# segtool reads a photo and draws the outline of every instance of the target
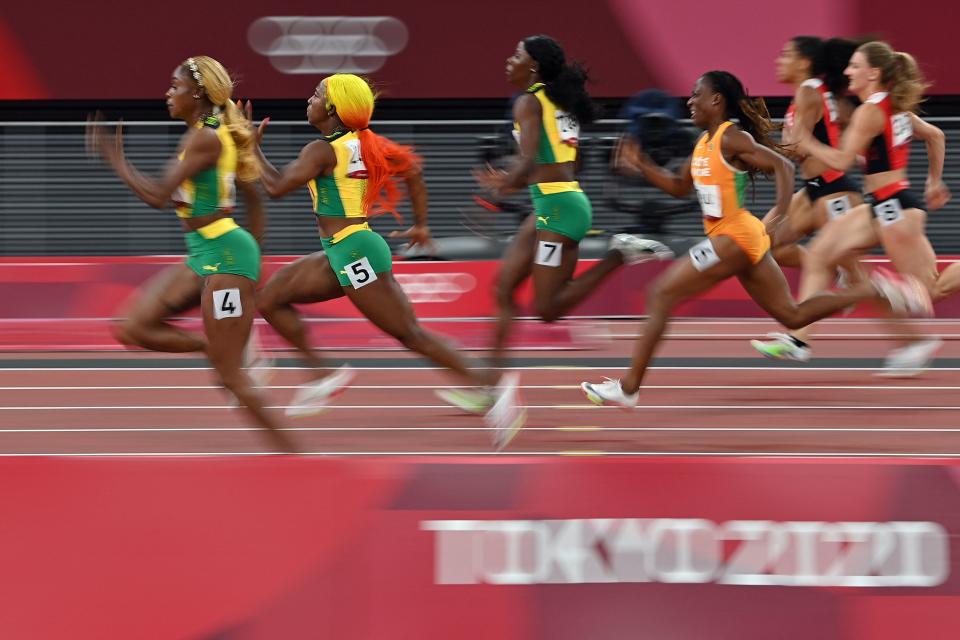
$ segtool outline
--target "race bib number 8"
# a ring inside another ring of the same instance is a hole
[[[214,311],[214,316],[216,320],[234,317],[241,317],[243,313],[239,288],[231,288],[229,289],[217,290],[213,291]]]
[[[348,278],[355,289],[358,289],[377,280],[378,278],[368,259],[365,257],[344,266]]]
[[[890,225],[900,221],[904,218],[902,207],[898,198],[892,198],[877,204],[873,208],[876,216],[882,226]]]
[[[562,247],[562,243],[556,242],[540,241],[537,252],[535,263],[539,265],[551,267],[557,267],[561,265]]]
[[[722,213],[720,189],[717,185],[703,185],[695,183],[696,188],[703,215],[708,217],[717,218],[722,217]]]
[[[715,251],[709,238],[695,245],[688,251],[693,265],[698,271],[703,271],[712,267],[719,263],[720,259]]]
[[[849,196],[842,196],[840,197],[828,200],[825,203],[829,219],[831,220],[840,216],[847,212],[851,207]]]

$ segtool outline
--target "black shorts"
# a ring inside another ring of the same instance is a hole
[[[882,199],[878,199],[872,194],[868,194],[866,198],[872,209],[874,215],[882,225],[892,224],[902,219],[904,210],[913,208],[925,210],[925,204],[912,192],[908,189],[904,189]]]
[[[847,175],[843,175],[831,182],[828,182],[821,176],[805,180],[805,190],[812,204],[823,197],[840,192],[859,192],[857,185]]]

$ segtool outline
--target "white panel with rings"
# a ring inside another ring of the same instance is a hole
[[[716,252],[710,239],[707,238],[690,248],[689,253],[693,266],[699,271],[704,271],[720,263],[720,258]]]
[[[848,195],[830,199],[825,201],[825,205],[829,220],[832,220],[842,215],[851,209],[851,201]]]
[[[241,317],[243,313],[240,293],[238,288],[228,288],[230,289],[214,290],[212,294],[214,307],[214,318],[217,320],[234,317]]]
[[[890,198],[873,206],[876,217],[882,226],[886,226],[894,224],[904,219],[903,209],[898,198]]]
[[[562,243],[558,242],[540,241],[539,240],[535,264],[550,267],[559,267],[561,263],[562,251]]]

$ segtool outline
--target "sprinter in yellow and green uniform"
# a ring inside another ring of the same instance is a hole
[[[843,310],[847,306],[867,300],[882,302],[901,314],[924,313],[930,302],[925,288],[914,278],[904,279],[877,271],[871,281],[863,281],[843,290],[816,294],[799,303],[795,302],[783,273],[770,253],[770,237],[786,222],[794,187],[794,168],[770,137],[774,128],[763,100],[749,97],[739,79],[725,71],[709,71],[698,80],[688,102],[693,123],[704,131],[679,175],[660,167],[635,147],[620,161],[629,164],[653,185],[676,197],[685,197],[695,188],[701,205],[706,239],[691,248],[687,260],[678,260],[653,283],[642,335],[638,338],[631,367],[622,379],[581,383],[582,390],[591,402],[636,409],[642,381],[672,312],[681,303],[707,291],[728,278],[736,276],[753,300],[781,324],[796,329]],[[776,207],[763,223],[745,208],[746,186],[756,173],[774,174],[777,194]]]
[[[574,279],[580,243],[592,226],[591,203],[575,178],[581,124],[589,124],[595,117],[595,108],[585,88],[587,76],[581,65],[567,63],[564,50],[553,38],[537,34],[521,41],[506,62],[506,74],[509,82],[523,92],[513,104],[514,127],[513,133],[519,148],[518,159],[507,173],[490,168],[476,175],[478,182],[495,198],[528,186],[535,210],[521,226],[503,258],[495,292],[498,309],[498,318],[492,351],[494,366],[500,368],[516,309],[515,291],[525,279],[532,275],[535,313],[547,322],[556,321],[593,291],[605,278],[622,265],[672,257],[672,252],[661,243],[624,234],[614,236],[606,257]],[[445,390],[437,393],[445,401],[467,412],[482,411],[491,401],[491,397],[466,390]]]
[[[399,145],[369,129],[376,99],[368,83],[354,74],[336,74],[321,81],[308,101],[307,120],[324,135],[304,147],[297,159],[278,171],[257,146],[264,188],[273,199],[305,186],[309,189],[324,251],[303,257],[274,274],[258,296],[258,309],[275,330],[296,348],[313,369],[313,380],[296,392],[288,415],[306,415],[322,411],[332,398],[347,388],[356,373],[348,365],[331,372],[309,344],[308,332],[293,304],[325,301],[346,295],[363,315],[402,344],[478,388],[487,389],[494,400],[484,413],[496,448],[502,448],[520,431],[526,414],[518,399],[516,374],[500,377],[487,369],[470,369],[460,354],[419,324],[408,299],[393,277],[391,252],[385,240],[368,226],[368,218],[388,211],[394,213],[401,195],[396,180],[403,180],[411,201],[416,224],[403,234],[414,244],[429,244],[430,234],[427,225],[427,196],[419,159],[410,147]],[[267,121],[259,126],[258,138],[262,138]]]
[[[124,158],[121,127],[112,135],[96,121],[88,130],[88,147],[98,153],[139,198],[152,207],[163,208],[173,203],[185,232],[188,255],[184,263],[165,269],[126,303],[122,320],[115,326],[115,334],[122,344],[166,352],[205,352],[223,385],[268,435],[275,450],[293,451],[295,446],[276,421],[243,368],[255,310],[255,286],[260,274],[260,250],[257,239],[263,232],[263,208],[254,184],[259,174],[253,151],[253,132],[243,113],[231,99],[233,82],[221,63],[204,55],[188,58],[174,70],[166,96],[169,114],[188,123],[177,154],[161,177],[154,179],[141,174]],[[200,305],[206,336],[192,334],[169,323],[169,318]],[[238,186],[244,197],[252,234],[236,225],[232,217]]]

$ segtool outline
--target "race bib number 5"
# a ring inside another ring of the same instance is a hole
[[[377,275],[367,258],[365,257],[344,266],[348,278],[354,288],[358,289],[371,283],[378,279]]]
[[[217,290],[213,291],[214,311],[214,316],[216,320],[234,317],[241,317],[243,313],[239,288],[231,288],[229,289]]]

